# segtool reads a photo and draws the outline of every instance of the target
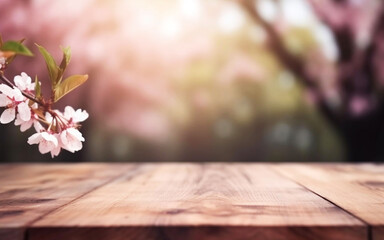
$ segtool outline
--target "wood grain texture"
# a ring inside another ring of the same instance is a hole
[[[95,239],[99,240],[132,239],[138,240],[145,239],[223,239],[261,239],[265,240],[296,239],[338,240],[343,239],[367,239],[367,227],[360,221],[344,211],[301,186],[271,170],[268,165],[258,164],[217,164],[141,164],[114,181],[95,190],[33,223],[29,230],[28,235],[30,240],[63,239]]]
[[[384,240],[384,233],[383,229],[384,225],[384,164],[378,164],[304,164],[282,164],[271,166],[276,170],[283,175],[306,187],[327,199],[361,219],[365,222],[371,225],[373,240]]]
[[[15,240],[24,239],[25,232],[24,229],[28,224],[63,205],[64,205],[97,187],[102,185],[128,170],[129,166],[98,164],[54,164],[50,165],[46,164],[4,164],[0,166],[0,240]]]

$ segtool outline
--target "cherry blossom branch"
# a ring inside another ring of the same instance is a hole
[[[252,20],[261,26],[267,34],[269,41],[268,41],[270,50],[274,53],[278,60],[282,64],[296,76],[298,81],[299,81],[311,91],[318,99],[318,105],[319,110],[331,120],[335,125],[339,125],[341,122],[340,117],[333,107],[326,99],[326,97],[319,84],[316,77],[307,72],[305,62],[301,59],[291,53],[286,47],[282,41],[281,37],[273,26],[261,17],[255,6],[255,1],[251,0],[237,0],[241,7],[248,13]]]
[[[46,104],[45,104],[41,101],[40,101],[27,93],[25,91],[21,91],[22,94],[27,98],[34,102],[35,102],[40,105],[45,107],[48,105]],[[0,80],[1,80],[6,84],[11,87],[15,87],[15,86],[10,80],[5,77],[3,73],[0,73]]]
[[[73,75],[63,79],[65,69],[66,69],[71,57],[70,47],[62,48],[63,56],[61,63],[58,65],[49,52],[43,47],[36,44],[40,52],[43,56],[48,70],[51,87],[51,98],[47,100],[42,97],[41,90],[41,84],[36,76],[35,82],[24,72],[14,77],[14,82],[10,81],[3,73],[9,63],[11,63],[16,55],[20,55],[33,56],[33,54],[22,42],[12,41],[3,42],[0,35],[0,81],[5,84],[0,84],[0,106],[5,108],[0,117],[0,124],[7,124],[15,120],[14,124],[23,132],[34,126],[36,133],[29,137],[27,142],[30,144],[39,144],[39,151],[43,154],[50,152],[52,157],[57,156],[62,148],[73,153],[82,149],[82,144],[85,140],[79,130],[81,125],[79,123],[87,119],[89,115],[86,111],[79,109],[75,111],[72,107],[67,106],[63,112],[52,108],[52,105],[67,94],[82,84],[88,79],[88,75]]]
[[[266,32],[269,38],[269,42],[271,51],[276,55],[282,64],[283,64],[298,77],[301,82],[308,87],[312,89],[317,88],[316,83],[306,72],[304,62],[289,52],[284,45],[281,38],[277,32],[274,27],[261,17],[254,5],[254,1],[250,0],[240,0],[239,2],[241,6],[245,9],[254,21],[261,25],[261,26]]]

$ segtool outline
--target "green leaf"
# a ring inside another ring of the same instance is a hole
[[[55,61],[49,52],[43,47],[37,44],[36,45],[38,48],[43,57],[44,57],[49,74],[52,85],[52,89],[55,89],[57,84],[59,67],[57,65]]]
[[[24,45],[20,42],[12,41],[7,41],[2,44],[1,49],[3,51],[11,51],[16,53],[17,54],[28,56],[33,56],[33,53]]]
[[[57,86],[54,90],[54,102],[56,102],[64,96],[82,84],[88,79],[88,75],[74,75],[69,77],[64,80],[59,84]]]
[[[62,70],[59,66],[58,70],[57,75],[55,82],[55,87],[54,85],[53,89],[62,81],[63,73],[64,75],[64,70]]]
[[[38,82],[37,74],[35,77],[35,95],[37,99],[41,98],[41,85],[39,81]]]
[[[69,63],[71,58],[71,50],[69,46],[68,47],[62,48],[61,48],[63,53],[63,57],[62,61],[60,65],[60,68],[63,69],[63,73]]]
[[[57,79],[57,81],[55,82],[59,83],[61,82],[63,75],[70,61],[71,57],[71,52],[70,47],[65,47],[67,48],[61,48],[63,53],[63,57],[61,62],[59,68]]]

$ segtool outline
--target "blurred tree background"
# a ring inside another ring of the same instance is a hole
[[[384,80],[384,3],[379,0],[209,0],[156,0],[135,1],[113,0],[57,0],[5,0],[0,3],[0,32],[5,40],[27,38],[26,44],[33,49],[33,42],[41,43],[59,59],[60,55],[59,45],[72,46],[73,58],[68,70],[72,73],[88,73],[91,79],[81,88],[63,100],[62,108],[67,104],[85,109],[91,114],[82,127],[86,140],[83,150],[76,154],[64,153],[54,159],[39,154],[35,146],[30,146],[25,142],[31,132],[21,133],[13,126],[0,126],[1,161],[345,161],[381,161],[384,155],[382,88]],[[48,80],[44,63],[41,56],[31,59],[18,57],[5,73],[9,78],[23,71],[32,76],[38,74],[40,81]]]

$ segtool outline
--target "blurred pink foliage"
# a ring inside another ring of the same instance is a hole
[[[356,35],[357,42],[361,47],[366,46],[371,39],[371,34],[373,31],[374,25],[377,19],[378,14],[380,11],[380,5],[379,1],[373,0],[361,0],[339,1],[341,2],[334,1],[324,0],[326,1],[318,0],[308,0],[311,2],[314,9],[316,13],[319,17],[321,19],[333,28],[337,29],[341,29],[346,27],[352,30],[352,34]]]
[[[172,0],[157,1],[91,0],[74,1],[24,0],[2,0],[0,11],[0,32],[5,39],[27,38],[27,45],[37,42],[47,47],[57,58],[61,55],[57,45],[71,46],[74,57],[70,72],[89,72],[90,80],[82,90],[66,101],[73,105],[84,100],[94,119],[110,129],[131,134],[146,140],[164,142],[180,137],[179,131],[185,123],[196,124],[189,134],[193,135],[196,128],[211,135],[216,125],[232,129],[231,119],[222,119],[223,115],[254,122],[256,104],[262,104],[261,97],[274,96],[274,102],[285,101],[283,96],[276,96],[277,83],[268,85],[278,79],[283,67],[291,72],[301,84],[308,100],[332,123],[350,148],[354,149],[368,141],[360,137],[363,131],[370,140],[369,132],[377,135],[378,122],[382,122],[381,104],[384,79],[384,32],[377,23],[384,5],[381,0],[294,0],[308,6],[308,14],[316,19],[316,24],[292,26],[284,14],[289,1],[277,0],[234,1]],[[257,2],[272,3],[279,7],[275,20],[266,20],[256,14]],[[38,74],[42,76],[46,71],[41,61],[31,61],[19,58],[16,62],[30,75]],[[335,49],[335,56],[329,57],[314,37],[318,30],[309,27],[321,28],[331,36],[327,44]],[[262,83],[269,86],[260,91],[253,87]],[[253,29],[260,40],[250,41]],[[240,46],[236,49],[227,47],[235,42]],[[21,73],[16,67],[11,69],[16,74]],[[303,14],[294,9],[293,16]],[[367,131],[365,126],[375,126]],[[292,85],[288,79],[284,84]],[[201,142],[197,135],[195,142]],[[276,60],[280,60],[281,65],[276,64]]]
[[[172,84],[169,79],[176,78],[182,73],[187,63],[211,54],[213,42],[209,32],[209,25],[199,27],[195,22],[204,22],[203,18],[210,17],[205,14],[199,19],[188,16],[176,16],[175,13],[168,14],[166,6],[159,3],[154,7],[150,4],[138,1],[108,1],[86,0],[79,1],[19,0],[6,0],[1,2],[0,17],[1,24],[0,31],[5,39],[16,39],[27,38],[27,44],[31,45],[34,41],[44,45],[58,57],[59,53],[58,44],[71,46],[74,55],[71,72],[91,71],[91,77],[86,90],[88,104],[93,114],[100,121],[113,128],[130,132],[140,137],[161,140],[170,137],[172,122],[163,110],[171,103],[178,100],[175,96]],[[37,73],[41,76],[46,71],[41,63],[24,63],[22,59],[17,60],[27,68],[22,68],[31,75]],[[66,101],[79,101],[82,96],[79,92],[77,96]],[[177,33],[183,31],[182,35]]]

